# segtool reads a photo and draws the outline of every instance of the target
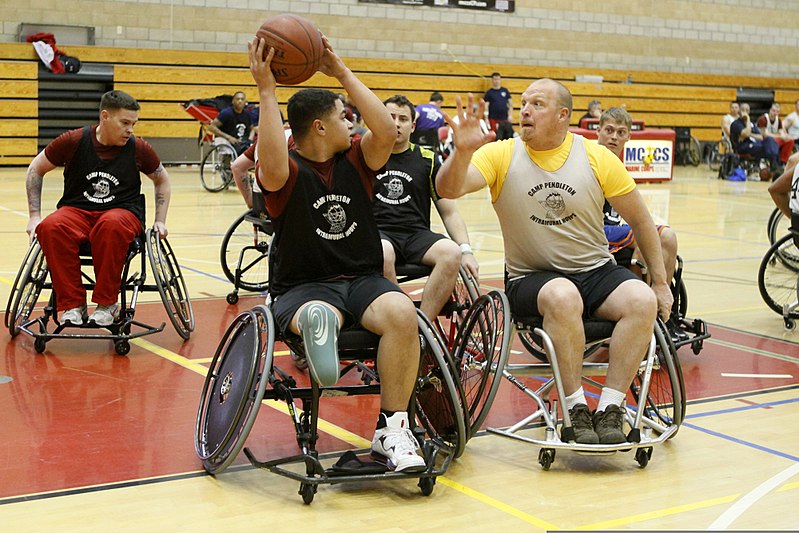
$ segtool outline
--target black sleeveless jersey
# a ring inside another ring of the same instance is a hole
[[[297,163],[298,171],[296,182],[284,210],[273,220],[275,232],[270,251],[270,293],[275,297],[300,284],[381,273],[383,257],[380,239],[371,209],[371,200],[356,169],[342,153],[335,156],[330,187],[326,185],[308,164],[293,149],[288,155]]]
[[[440,165],[432,151],[417,145],[411,144],[409,149],[399,154],[392,154],[386,166],[386,171],[378,175],[375,190],[374,213],[379,228],[390,231],[397,228],[421,230],[430,228],[430,220],[431,202],[439,199],[434,184]]]
[[[81,140],[71,160],[64,170],[64,192],[56,207],[69,206],[91,211],[106,210],[113,208],[124,208],[134,213],[141,221],[144,217],[143,207],[140,201],[141,187],[141,180],[136,161],[135,137],[131,137],[115,158],[104,162],[97,156],[91,136],[91,127],[84,127]]]

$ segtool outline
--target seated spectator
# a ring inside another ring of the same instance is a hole
[[[255,134],[253,118],[252,112],[245,109],[247,104],[246,96],[243,91],[238,91],[234,95],[231,107],[223,109],[209,125],[209,129],[217,136],[224,138],[233,145],[238,155],[242,153],[251,145]]]
[[[97,308],[88,318],[89,323],[105,327],[114,323],[119,317],[120,307],[117,301],[120,290],[121,278],[130,243],[141,233],[144,215],[140,201],[142,172],[152,180],[155,193],[155,229],[161,237],[167,236],[166,219],[171,191],[168,174],[151,145],[142,139],[133,136],[133,129],[138,119],[139,104],[133,97],[121,91],[109,91],[101,97],[99,124],[66,132],[58,137],[33,159],[28,168],[26,183],[29,207],[28,234],[37,236],[50,271],[62,324],[81,326],[86,322],[86,290],[82,284],[79,254],[80,245],[91,243],[96,284],[91,298]],[[64,166],[64,191],[55,211],[41,220],[41,196],[43,176],[58,166]]]
[[[258,180],[275,227],[270,254],[269,288],[276,328],[284,335],[294,334],[304,338],[310,372],[321,385],[334,384],[339,376],[338,331],[356,323],[379,336],[377,365],[380,378],[380,411],[370,449],[394,471],[424,471],[426,461],[417,453],[418,444],[410,428],[408,405],[417,379],[420,351],[417,316],[413,302],[394,284],[382,277],[382,252],[380,238],[371,207],[376,176],[388,160],[398,132],[389,113],[380,100],[347,67],[324,38],[325,48],[319,71],[338,82],[361,111],[369,128],[362,138],[353,141],[343,103],[330,91],[310,88],[297,91],[289,98],[287,114],[295,145],[287,146],[279,113],[276,82],[269,66],[275,53],[262,38],[249,45],[249,68],[257,85],[261,103],[260,134],[257,146]]]
[[[730,139],[737,154],[748,155],[757,159],[767,159],[770,167],[761,170],[761,179],[767,181],[771,179],[773,173],[777,171],[779,166],[779,148],[773,137],[764,137],[757,126],[749,118],[750,106],[743,102],[740,106],[740,116],[730,125]]]
[[[582,116],[578,122],[578,126],[581,126],[582,121],[585,119],[600,119],[602,112],[602,106],[600,100],[592,100],[589,104],[587,112]]]
[[[761,131],[764,137],[768,137],[773,138],[778,145],[780,150],[780,162],[784,165],[788,160],[793,151],[794,144],[793,139],[789,137],[779,116],[781,104],[774,102],[768,112],[764,114],[758,119],[757,126]]]
[[[430,97],[429,103],[417,105],[415,109],[416,119],[415,127],[410,135],[410,142],[432,149],[437,152],[439,144],[439,129],[445,125],[444,115],[440,108],[443,101],[443,96],[437,92],[433,92]]]
[[[456,201],[439,197],[435,190],[435,181],[440,165],[439,160],[431,151],[409,142],[413,128],[415,111],[413,105],[405,96],[395,95],[384,102],[397,127],[397,137],[384,172],[378,174],[373,207],[382,242],[385,277],[396,284],[397,278],[395,263],[421,264],[431,267],[432,271],[424,288],[420,308],[428,317],[436,317],[453,292],[461,264],[474,278],[478,279],[478,266],[471,249],[466,225],[457,209]],[[434,204],[451,239],[430,229],[431,202]]]
[[[721,126],[724,138],[730,139],[730,127],[732,123],[739,118],[740,114],[740,105],[736,102],[731,102],[730,104],[729,113],[722,117]]]
[[[795,103],[795,110],[790,113],[783,122],[783,126],[788,136],[796,142],[799,141],[799,99]]]
[[[636,244],[635,238],[631,227],[625,223],[610,203],[606,200],[604,206],[604,229],[609,245],[609,250],[616,258],[618,264],[626,264],[630,259],[643,260],[642,255]],[[598,137],[598,143],[607,148],[623,161],[624,146],[629,139],[632,125],[632,120],[629,114],[623,109],[619,107],[613,107],[602,113],[599,124]],[[662,255],[667,279],[672,280],[675,274],[677,251],[677,241],[676,234],[670,227],[662,225],[655,225],[660,239]],[[680,329],[669,325],[673,335],[686,335]],[[630,257],[623,261],[620,257],[627,250],[631,251]]]

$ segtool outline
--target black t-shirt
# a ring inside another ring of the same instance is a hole
[[[440,199],[435,190],[435,181],[440,165],[433,152],[412,143],[409,149],[399,154],[392,154],[386,166],[386,170],[378,175],[375,190],[374,213],[379,228],[383,230],[411,229],[421,230],[430,228],[430,220],[431,202]]]
[[[382,273],[382,248],[371,208],[371,197],[363,183],[360,174],[344,152],[336,155],[333,163],[331,183],[325,183],[310,165],[292,149],[288,154],[298,168],[296,180],[282,212],[274,218],[275,233],[270,252],[270,292],[277,297],[291,288],[304,283]]]
[[[113,159],[103,160],[98,157],[92,139],[92,128],[85,127],[79,144],[72,159],[64,172],[64,192],[56,207],[69,206],[91,211],[107,210],[114,208],[123,208],[135,213],[142,221],[144,216],[140,199],[141,191],[141,180],[136,161],[136,139],[132,136]]]
[[[232,107],[228,107],[220,112],[217,117],[220,123],[219,129],[229,135],[236,137],[240,143],[248,138],[253,122],[253,118],[251,112],[245,109],[240,113],[236,113]]]

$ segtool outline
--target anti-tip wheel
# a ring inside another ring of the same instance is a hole
[[[790,318],[785,318],[784,321],[784,327],[786,331],[790,331],[794,330],[796,326],[795,321],[794,319]]]
[[[127,355],[130,351],[131,347],[129,341],[125,340],[120,340],[115,343],[115,350],[118,355]]]
[[[226,299],[227,303],[231,305],[235,305],[239,301],[239,297],[237,293],[235,292],[231,292],[226,295]]]
[[[425,496],[430,496],[434,489],[436,478],[434,477],[423,477],[419,479],[418,487],[420,487],[421,493]]]
[[[646,448],[640,448],[636,450],[635,459],[637,461],[641,468],[645,468],[647,466],[652,454],[652,450],[651,446]]]
[[[302,497],[304,504],[309,505],[311,504],[314,498],[316,491],[316,485],[312,484],[301,483],[299,493]]]
[[[542,467],[543,471],[548,471],[554,461],[555,455],[555,449],[540,449],[539,456],[539,462]]]
[[[46,340],[43,338],[36,338],[34,342],[34,348],[36,352],[40,354],[44,352],[46,348]]]

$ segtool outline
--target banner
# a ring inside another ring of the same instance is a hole
[[[515,12],[515,0],[358,0],[359,3],[389,4],[398,5],[439,7],[472,9],[486,11]]]

